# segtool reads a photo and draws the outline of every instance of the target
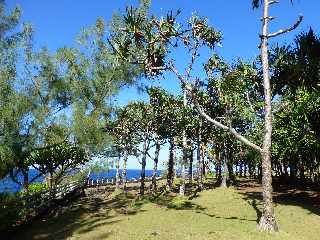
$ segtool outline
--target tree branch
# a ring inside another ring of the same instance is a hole
[[[282,34],[284,34],[291,31],[295,29],[299,26],[303,19],[303,17],[304,16],[300,15],[295,23],[290,27],[286,29],[281,29],[278,31],[267,35],[267,38],[270,38],[278,36]]]
[[[250,99],[249,93],[247,91],[246,94],[246,98],[250,108],[252,112],[255,112],[254,108]]]
[[[251,147],[260,152],[262,151],[262,148],[255,144],[250,141],[246,138],[240,134],[233,128],[231,126],[229,127],[225,125],[220,122],[215,120],[205,113],[204,111],[199,104],[198,101],[193,98],[192,98],[198,111],[207,121],[224,130],[227,131],[233,135],[239,140],[245,144]]]
[[[270,5],[279,3],[279,1],[273,0],[268,3]]]
[[[220,122],[213,119],[208,115],[207,115],[201,107],[194,94],[195,90],[183,77],[177,70],[174,66],[172,62],[169,65],[169,69],[173,72],[182,83],[183,84],[185,89],[191,93],[191,97],[197,109],[201,116],[205,118],[207,121],[224,130],[227,131],[233,135],[239,140],[245,144],[251,147],[260,152],[262,152],[262,148],[248,140],[248,139],[244,137],[240,134],[233,128],[225,125]]]

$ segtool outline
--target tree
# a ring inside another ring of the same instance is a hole
[[[137,130],[136,128],[138,119],[135,118],[135,114],[134,109],[130,107],[130,104],[126,106],[121,108],[120,108],[115,111],[115,119],[110,120],[106,125],[106,130],[112,137],[112,143],[114,147],[118,154],[117,164],[115,165],[120,168],[120,159],[123,155],[122,179],[123,185],[123,190],[126,191],[127,177],[126,173],[127,171],[127,162],[129,155],[133,155],[137,156],[137,148],[139,143],[139,139],[137,135]],[[117,168],[116,181],[119,185],[120,178],[119,173],[119,169]]]
[[[293,44],[281,46],[277,46],[271,49],[270,58],[271,68],[274,73],[271,80],[274,84],[274,92],[279,96],[275,106],[274,120],[274,130],[273,134],[274,142],[272,148],[272,157],[278,161],[274,161],[274,169],[281,178],[287,182],[290,174],[290,182],[295,184],[298,180],[303,184],[307,181],[317,181],[319,161],[317,157],[319,142],[319,133],[317,125],[319,118],[319,52],[320,48],[319,39],[315,34],[311,28],[308,32],[303,32],[296,37]],[[287,171],[289,167],[290,173]]]
[[[227,131],[243,143],[251,147],[260,153],[262,157],[263,211],[258,225],[260,230],[278,231],[278,227],[274,215],[272,202],[271,171],[271,139],[272,127],[271,94],[268,59],[268,39],[272,38],[295,29],[302,22],[302,17],[290,28],[273,33],[268,33],[268,25],[270,20],[269,11],[269,5],[278,2],[274,1],[263,0],[263,11],[261,41],[261,57],[263,77],[263,84],[265,105],[264,112],[264,119],[265,131],[263,137],[263,144],[261,147],[242,135],[232,126],[217,120],[208,115],[201,106],[197,100],[197,93],[199,85],[201,84],[200,77],[192,77],[191,71],[198,56],[199,48],[204,47],[211,49],[221,40],[221,33],[208,25],[205,19],[197,16],[193,16],[186,27],[182,24],[177,24],[176,18],[179,14],[170,13],[164,18],[157,19],[153,16],[149,17],[146,12],[139,9],[132,8],[128,8],[123,20],[124,24],[124,28],[119,29],[112,37],[113,48],[115,52],[120,59],[139,64],[143,66],[147,75],[153,77],[159,75],[163,71],[167,70],[175,74],[188,92],[199,112],[206,120],[217,127]],[[171,56],[167,52],[178,46],[178,42],[186,47],[191,54],[191,59],[186,71],[182,73],[178,71]],[[217,57],[214,53],[205,66],[206,72],[212,72],[219,64]],[[260,1],[253,1],[253,7],[258,6]]]
[[[269,231],[278,231],[278,226],[274,214],[272,199],[272,187],[271,158],[271,147],[272,125],[272,110],[271,101],[272,93],[271,95],[270,72],[269,66],[268,43],[269,39],[291,31],[298,27],[304,17],[300,16],[297,21],[292,27],[272,33],[269,33],[268,29],[269,23],[271,19],[269,15],[269,7],[271,2],[267,0],[263,0],[263,5],[262,30],[260,37],[261,37],[261,47],[260,45],[261,53],[261,57],[263,76],[263,80],[265,103],[265,119],[264,124],[265,130],[263,144],[261,151],[262,159],[262,174],[263,196],[263,206],[262,215],[259,222],[259,229]],[[254,1],[254,6],[257,6],[257,0]]]
[[[160,138],[163,143],[166,139],[169,143],[169,154],[167,166],[167,187],[170,191],[172,188],[174,173],[174,169],[176,154],[176,148],[178,135],[179,135],[182,118],[181,111],[181,101],[176,97],[170,94],[163,89],[158,87],[148,89],[149,95],[151,104],[156,117],[155,122],[157,134]]]
[[[49,174],[48,183],[50,190],[53,190],[56,185],[60,183],[62,179],[66,174],[75,172],[77,168],[84,164],[88,161],[85,151],[77,146],[71,144],[67,142],[64,142],[59,144],[54,145],[33,151],[27,158],[28,164],[32,166],[44,175]]]
[[[15,155],[14,147],[16,144],[16,138],[21,126],[20,121],[22,120],[25,113],[26,104],[25,98],[21,92],[16,91],[15,87],[18,83],[17,74],[18,54],[23,45],[25,39],[29,34],[27,25],[26,24],[23,32],[16,32],[15,30],[20,21],[21,12],[20,8],[16,7],[6,16],[5,5],[2,1],[0,4],[0,50],[1,57],[0,62],[0,178],[4,177],[12,166]]]

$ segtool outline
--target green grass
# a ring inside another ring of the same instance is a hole
[[[41,220],[32,224],[11,239],[17,240],[38,239],[79,239],[83,240],[106,239],[140,240],[147,239],[162,240],[181,239],[186,240],[223,239],[230,240],[253,239],[258,240],[277,239],[292,240],[297,239],[301,240],[306,239],[311,240],[320,238],[320,216],[308,206],[304,206],[300,204],[295,205],[287,202],[276,204],[276,214],[279,221],[280,233],[261,233],[256,230],[256,222],[260,207],[260,201],[232,188],[226,189],[217,189],[200,192],[197,197],[190,199],[177,197],[172,194],[161,194],[157,197],[138,199],[131,194],[127,197],[123,194],[111,195],[107,198],[81,199],[45,221]]]

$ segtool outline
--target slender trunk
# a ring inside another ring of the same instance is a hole
[[[181,176],[179,194],[182,196],[186,195],[185,194],[185,189],[187,173],[188,169],[187,168],[187,157],[188,153],[187,148],[187,140],[185,128],[182,133],[182,144],[183,156],[181,170]],[[185,108],[187,105],[187,93],[184,87],[183,90],[183,103]]]
[[[191,145],[190,147],[190,143],[188,147],[189,147],[188,155],[189,159],[189,183],[192,184],[193,180],[193,150]]]
[[[201,141],[202,141],[201,137],[201,133],[199,132],[198,140],[197,145],[197,154],[198,170],[198,187],[200,190],[203,189],[203,184],[202,167],[202,162],[203,154],[202,156],[203,151]]]
[[[23,190],[28,193],[29,189],[29,180],[28,173],[28,169],[22,171],[23,175]]]
[[[202,160],[202,176],[205,176],[206,174],[206,168],[204,154],[204,148],[203,150],[203,156],[201,160]]]
[[[125,150],[123,160],[122,178],[123,182],[123,191],[126,192],[127,190],[127,164],[128,156],[128,152],[129,151]]]
[[[245,177],[246,179],[247,175],[247,165],[248,164],[244,163],[244,168],[243,177]]]
[[[285,164],[283,164],[283,170],[285,178],[287,179],[289,175],[288,172],[288,166]]]
[[[226,188],[227,186],[227,182],[229,173],[228,168],[228,158],[226,146],[224,146],[223,163],[223,171],[224,169],[222,179],[220,187],[222,187]]]
[[[228,156],[228,162],[227,164],[228,168],[229,182],[230,180],[231,184],[234,184],[236,180],[236,178],[233,170],[233,166],[232,162],[230,158],[231,158],[229,154]]]
[[[244,163],[240,162],[239,167],[239,177],[242,177],[243,175],[243,164]]]
[[[156,143],[156,147],[155,152],[154,163],[152,179],[152,192],[153,194],[156,193],[157,187],[157,169],[159,156],[160,150],[161,144],[160,146],[160,142],[157,138]]]
[[[140,186],[140,195],[142,196],[144,195],[145,183],[145,171],[146,163],[147,153],[147,149],[148,141],[146,137],[143,144],[143,148],[142,163],[141,173]]]
[[[174,138],[171,138],[170,141],[169,158],[168,164],[167,179],[167,187],[171,192],[173,183],[174,168],[175,146]]]
[[[222,163],[221,158],[221,154],[219,151],[218,158],[218,168],[217,179],[220,181],[222,178]]]
[[[51,168],[49,171],[49,177],[48,181],[50,196],[52,198],[54,198],[55,193],[54,193],[53,189],[54,191],[53,184],[53,171]]]
[[[119,189],[120,187],[120,162],[121,154],[119,150],[118,157],[116,160],[116,189]]]
[[[265,103],[265,130],[262,151],[262,174],[263,202],[262,215],[258,225],[258,229],[264,231],[278,231],[278,225],[275,218],[274,211],[272,195],[272,184],[271,161],[271,146],[272,124],[271,92],[270,79],[269,73],[268,50],[268,34],[269,12],[269,0],[264,0],[263,11],[262,27],[261,42],[261,57],[263,73],[263,80]]]

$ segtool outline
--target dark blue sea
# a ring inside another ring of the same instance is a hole
[[[7,177],[1,180],[0,181],[0,192],[8,192],[12,193],[17,192],[21,190],[22,186],[16,183],[8,176]],[[96,180],[97,178],[99,179],[103,178],[104,179],[109,179],[114,178],[116,174],[116,170],[114,169],[110,169],[110,170],[106,172],[96,173],[91,173],[89,177],[89,179]],[[128,169],[127,172],[127,177],[129,180],[134,179],[138,179],[140,176],[140,170],[136,169]],[[37,170],[33,169],[29,169],[29,179],[31,179],[37,175],[38,174]],[[152,170],[146,170],[146,176],[152,176]],[[35,182],[43,182],[45,178],[41,177],[34,181]],[[20,182],[22,182],[22,175],[17,176]],[[161,171],[158,171],[158,177],[161,173]]]

